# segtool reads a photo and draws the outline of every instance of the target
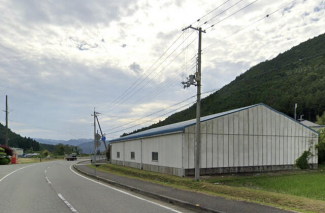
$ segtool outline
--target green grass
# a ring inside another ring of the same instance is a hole
[[[263,190],[285,194],[287,194],[304,197],[325,201],[325,170],[317,172],[299,173],[292,174],[278,175],[263,175],[251,177],[242,177],[231,179],[229,178],[224,180],[220,179],[221,178],[208,180],[208,182],[213,183],[217,183],[230,186],[242,187],[246,187],[254,189]]]
[[[38,158],[18,158],[18,164],[22,164],[35,163],[39,163],[40,161],[40,159]],[[49,158],[51,159],[46,158],[42,158],[42,161],[40,162],[45,162],[58,160],[62,160],[64,159]]]
[[[230,199],[241,200],[270,205],[282,208],[305,212],[325,212],[325,203],[322,197],[322,191],[325,192],[324,188],[325,175],[324,170],[321,171],[324,166],[317,171],[305,171],[283,172],[270,173],[261,175],[221,175],[210,177],[202,177],[201,181],[196,181],[192,178],[183,178],[175,176],[120,166],[109,164],[105,164],[97,167],[98,170],[122,176],[151,182],[184,190],[193,191],[215,196],[221,196]],[[294,189],[300,193],[293,194]],[[289,191],[290,187],[292,187],[292,191]],[[284,184],[286,187],[281,188]],[[278,190],[275,189],[279,186]]]

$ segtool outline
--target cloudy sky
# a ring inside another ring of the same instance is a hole
[[[202,91],[206,92],[220,88],[257,63],[270,59],[298,44],[325,32],[325,17],[324,0],[227,0],[210,1],[206,0],[165,0],[159,1],[137,0],[68,0],[14,0],[0,0],[0,95],[1,123],[5,124],[5,95],[9,100],[9,128],[23,136],[35,138],[60,139],[93,138],[93,119],[91,115],[96,107],[101,125],[108,138],[116,138],[124,132],[129,132],[156,122],[177,111],[187,108],[195,102],[196,87],[183,89],[181,82],[185,80],[187,75],[195,73],[198,36],[197,31],[190,29],[181,31],[188,26],[199,27],[206,30],[202,40]]]

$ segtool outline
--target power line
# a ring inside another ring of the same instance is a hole
[[[177,38],[167,49],[151,66],[135,81],[132,85],[119,96],[110,104],[106,107],[104,109],[110,106],[114,103],[119,99],[133,87],[144,75],[146,73],[163,57],[167,52],[181,37],[183,33],[181,34]]]
[[[129,122],[125,124],[115,127],[111,129],[110,130],[116,129],[120,127],[125,126],[130,124],[141,120],[145,118],[158,113],[166,110],[174,106],[178,105],[187,101],[197,96],[195,95],[193,96],[192,96],[184,100],[170,106],[161,110],[157,111],[139,119],[134,120],[131,122]],[[204,92],[200,94],[205,94],[214,92],[220,89],[215,89],[205,92]],[[108,130],[104,130],[107,131],[108,131]],[[194,101],[193,103],[195,103]],[[108,134],[110,134],[109,132]]]
[[[209,48],[214,45],[221,42],[222,41],[232,36],[249,27],[264,19],[269,17],[280,10],[284,8],[292,3],[296,1],[297,0],[294,0],[290,2],[291,3],[286,4],[280,8],[261,18],[250,24],[249,24],[242,28],[236,31],[235,32],[228,35],[216,42],[211,44],[212,45],[208,45],[208,46],[203,48],[202,51]]]
[[[214,26],[215,24],[220,23],[220,22],[225,20],[231,16],[246,8],[251,5],[258,1],[259,0],[255,0],[255,1],[249,4],[232,14],[211,26],[210,28]],[[278,10],[273,12],[274,13],[269,14],[265,17],[263,17],[262,19],[255,21],[257,22],[251,23],[254,24],[259,21],[267,17],[268,17],[279,10],[283,8],[281,8],[279,9]],[[134,93],[129,97],[131,97],[145,86],[151,82],[152,80],[152,79],[148,82]],[[234,33],[237,33],[242,30],[248,27],[248,26],[245,27]],[[206,49],[215,44],[215,43],[209,46],[204,48],[205,49]],[[162,69],[164,70],[169,64]],[[162,70],[154,77],[155,78]],[[177,55],[176,59],[178,57]],[[143,82],[142,80],[141,84]],[[292,2],[294,2],[293,0]]]
[[[198,20],[194,22],[190,25],[192,25],[197,22],[200,22],[202,18],[203,18],[210,14],[225,4],[230,1],[232,0],[228,0],[226,1],[220,5],[218,6],[214,9],[210,11],[210,12],[198,19],[196,19]]]
[[[167,88],[167,86],[171,84],[177,80],[177,73],[182,70],[184,66],[182,68],[175,72],[172,73],[175,75],[173,78],[168,78],[163,82],[158,85],[158,87],[157,87],[148,94],[150,95],[147,95],[141,99],[134,103],[134,105],[136,104],[140,104],[150,100],[154,97],[161,93],[162,92]],[[121,114],[129,112],[129,110],[126,110],[118,112],[120,114],[121,112]]]
[[[121,97],[119,101],[115,101],[115,105],[116,107],[116,103],[117,104],[124,99],[128,97],[127,96],[143,82],[152,74],[154,73],[152,72],[150,73],[138,83],[136,85],[131,91],[127,91],[127,92],[123,94],[125,95],[121,95]],[[178,49],[183,43],[183,42],[179,45],[165,58],[153,71],[157,70],[171,55],[178,50]],[[155,64],[163,57],[161,57],[153,64]],[[132,96],[139,91],[138,89],[135,93],[131,94],[131,96]],[[187,40],[193,33],[193,32],[186,38]],[[108,107],[107,108],[106,106],[107,110],[112,108],[112,106]],[[146,71],[146,72],[153,67],[153,65]],[[178,40],[181,36],[181,35],[176,39]],[[173,44],[174,44],[177,42],[175,41]],[[164,54],[167,52],[166,50]],[[134,83],[132,86],[135,85]],[[124,100],[123,104],[125,102]],[[114,103],[112,104],[113,106],[114,104]],[[169,47],[168,50],[170,49]],[[139,78],[138,80],[140,80]],[[131,87],[130,88],[131,90]]]
[[[124,96],[128,98],[128,99],[124,99],[120,104],[126,103],[125,102],[125,101],[131,98],[132,97],[143,88],[147,85],[156,77],[170,65],[173,61],[177,59],[184,50],[183,50],[177,55],[176,55],[174,59],[173,59],[164,67],[152,78],[141,87],[128,97],[126,96]],[[189,45],[193,43],[196,39],[196,38],[192,40]],[[111,109],[111,110],[115,108],[116,106],[112,108]]]
[[[177,79],[178,75],[177,75],[182,69],[183,71],[184,66],[177,70],[179,71],[173,72],[174,77],[169,77],[163,82],[162,82],[154,89],[148,94],[134,103],[134,105],[144,103],[145,101],[152,100],[153,97],[155,97],[166,89],[168,85],[170,85],[175,82],[179,80]],[[124,110],[117,113],[124,113],[130,111],[128,110]]]
[[[234,15],[250,6],[258,1],[259,0],[256,0],[251,3],[247,5],[233,13],[221,20],[213,24],[208,28],[205,29],[205,30],[210,28],[219,23],[225,20]]]
[[[108,134],[113,134],[119,132],[135,127],[143,124],[149,122],[153,121],[163,116],[176,111],[186,106],[196,103],[196,101],[189,103],[180,107],[176,109],[161,115],[155,118],[141,123],[127,128],[120,130],[112,132],[105,133]],[[220,89],[216,89],[206,92],[200,94],[210,93],[218,90]],[[191,98],[187,99],[188,100],[193,97],[189,97]],[[161,110],[159,111],[163,111],[165,110]],[[196,96],[195,94],[194,98]],[[129,124],[132,122],[128,123]],[[139,120],[141,120],[140,118]]]
[[[130,87],[120,96],[119,96],[118,100],[116,100],[111,104],[105,108],[104,109],[110,110],[114,109],[117,105],[118,104],[123,104],[125,101],[133,96],[152,81],[152,79],[139,89],[133,93],[134,94],[128,95],[133,91],[131,90],[130,92],[131,87],[135,85],[136,84],[135,88],[133,90],[137,88],[140,84],[146,80],[152,73],[151,73],[145,77],[142,81],[137,84],[136,83],[142,78],[144,74]],[[238,4],[244,0],[240,0],[225,10],[208,20],[209,21],[220,15],[233,7]],[[154,69],[155,70],[160,66],[161,66],[163,62],[164,62],[181,46],[179,45],[169,56]],[[225,2],[201,18],[205,17],[228,2],[227,0],[226,2]],[[242,10],[259,0],[254,0],[256,1],[252,3],[241,9]],[[176,41],[183,35],[182,33],[172,45],[176,43]],[[154,63],[155,65],[162,57],[162,56]],[[186,40],[191,36],[193,32],[186,38]],[[162,70],[161,71],[157,73],[154,77],[155,78]],[[153,64],[146,72],[154,66]],[[218,22],[219,23],[225,19],[222,20]],[[230,17],[231,15],[226,18],[226,19]],[[167,52],[166,50],[163,55]],[[236,13],[239,12],[238,10]],[[206,24],[207,22],[203,23]],[[164,70],[167,66],[163,69]],[[168,66],[170,64],[169,62]],[[193,68],[194,67],[190,68],[193,69]],[[185,42],[184,40],[183,43]],[[170,49],[169,47],[168,50]]]
[[[108,132],[107,134],[112,134],[123,131],[129,129],[130,129],[143,124],[149,122],[153,121],[163,116],[176,111],[182,108],[195,103],[197,102],[191,102],[191,103],[184,105],[176,109],[166,113],[155,118],[141,123],[127,128],[120,130],[112,132]]]
[[[199,26],[197,27],[200,27],[205,24],[206,24],[213,19],[224,13],[241,2],[244,0],[240,0],[234,4],[221,12],[211,18]]]
[[[196,95],[192,96],[182,101],[172,105],[168,107],[161,110],[157,111],[139,119],[133,121],[126,124],[123,124],[119,126],[111,128],[110,130],[113,130],[118,128],[121,127],[125,126],[130,124],[141,120],[148,117],[163,111],[175,106],[185,102],[195,97],[195,96]]]

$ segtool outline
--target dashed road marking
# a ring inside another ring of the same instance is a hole
[[[58,195],[63,202],[69,207],[72,212],[78,213],[78,211],[66,200],[65,199],[61,194],[58,194]]]
[[[51,183],[47,177],[45,177],[48,183],[51,184]]]

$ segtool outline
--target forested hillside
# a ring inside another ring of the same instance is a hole
[[[13,132],[9,129],[8,131],[9,139],[8,143],[9,147],[12,147],[21,148],[25,150],[33,149],[33,151],[39,151],[45,149],[50,150],[48,151],[54,150],[55,145],[54,147],[53,145],[41,144],[32,139],[28,137],[28,138],[20,136],[20,135]],[[0,123],[0,144],[5,144],[5,137],[6,135],[5,126]]]
[[[204,116],[259,103],[264,103],[279,111],[293,117],[294,111],[294,103],[298,104],[297,115],[304,115],[304,119],[315,121],[317,115],[321,115],[325,110],[325,33],[299,45],[279,55],[272,60],[263,62],[251,68],[218,91],[202,100],[201,109],[201,115]],[[189,109],[173,114],[163,121],[145,128],[131,132],[133,133],[147,129],[196,118],[196,105],[192,105]],[[202,81],[204,86],[204,71],[202,74]]]

